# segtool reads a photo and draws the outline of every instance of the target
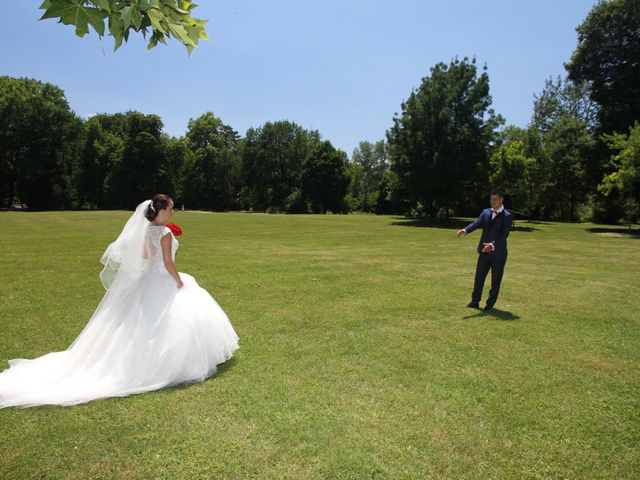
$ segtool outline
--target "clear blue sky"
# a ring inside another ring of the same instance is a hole
[[[160,115],[167,133],[177,136],[184,134],[188,121],[210,110],[243,135],[248,128],[260,126],[267,121],[292,120],[306,128],[319,130],[322,136],[350,155],[360,140],[376,141],[383,138],[402,102],[437,62],[449,62],[453,57],[475,57],[480,66],[487,63],[494,109],[513,125],[525,126],[530,120],[534,93],[540,93],[546,78],[564,74],[563,63],[569,60],[578,39],[574,28],[581,23],[596,0],[414,0],[378,1],[374,0],[270,1],[200,1],[194,16],[209,19],[208,30],[211,41],[202,42],[189,58],[178,42],[147,51],[143,39],[133,38],[114,54],[112,37],[98,38],[94,32],[83,38],[76,37],[73,28],[50,20],[38,21],[40,0],[6,1],[0,21],[0,75],[34,78],[61,86],[74,112],[84,117],[100,112],[113,113],[133,110]]]

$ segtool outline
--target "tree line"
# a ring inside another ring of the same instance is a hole
[[[34,80],[0,77],[2,127],[0,135],[2,179],[0,183],[0,196],[6,206],[18,202],[33,210],[58,209],[129,209],[155,192],[166,192],[188,208],[216,210],[246,209],[263,211],[310,212],[318,213],[348,211],[344,200],[349,182],[347,155],[336,149],[316,131],[308,131],[290,121],[269,122],[258,128],[251,128],[243,138],[210,111],[190,121],[185,135],[177,138],[164,134],[161,117],[135,112],[96,115],[84,121],[71,112],[60,88]]]
[[[178,138],[165,135],[160,117],[133,112],[97,115],[85,120],[73,114],[60,87],[34,80],[0,77],[0,201],[7,207],[17,202],[31,209],[133,208],[140,199],[161,191],[171,195],[188,208],[215,210],[246,210],[295,213],[364,212],[443,216],[473,214],[486,203],[488,187],[499,186],[508,193],[507,205],[530,218],[611,222],[637,217],[640,190],[640,0],[616,0],[597,3],[578,29],[578,45],[566,66],[567,77],[547,80],[541,92],[534,96],[532,119],[526,128],[509,125],[492,108],[488,70],[467,58],[436,64],[402,103],[383,140],[360,143],[350,158],[314,130],[306,130],[292,121],[274,121],[248,130],[243,137],[210,111],[190,121],[185,135]]]

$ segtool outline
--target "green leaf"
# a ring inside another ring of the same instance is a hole
[[[195,44],[189,36],[184,28],[180,25],[175,25],[169,24],[169,28],[171,32],[177,38],[182,41],[185,46],[190,45],[195,46]]]
[[[205,20],[195,19],[195,22],[199,30],[199,38],[205,40],[209,40],[208,34],[207,33],[204,27],[208,21],[209,20]]]
[[[90,7],[84,7],[81,0],[72,0],[68,1],[62,0],[50,0],[50,5],[41,18],[42,19],[58,17],[60,22],[66,25],[72,25],[76,26],[76,34],[81,37],[88,33],[88,25],[90,24],[100,36],[104,36],[104,18],[108,15],[98,8]]]
[[[87,9],[89,8],[83,10],[82,14],[86,15],[87,20],[100,36],[104,36],[105,31],[105,27],[104,20],[106,16],[106,13],[100,10],[96,9]]]
[[[50,18],[59,18],[62,16],[64,9],[69,7],[69,3],[62,0],[45,0],[41,6],[41,8],[47,8],[40,19],[40,20]]]
[[[105,11],[110,14],[112,12],[111,8],[111,4],[109,0],[91,0],[97,7]]]
[[[186,26],[188,27],[185,27],[185,30],[190,39],[193,43],[196,46],[199,40],[199,33],[198,29],[190,26]]]
[[[158,32],[154,32],[154,34],[152,35],[148,45],[147,48],[149,50],[157,46],[157,43],[160,42],[166,45],[166,40],[165,42],[164,34]]]
[[[133,12],[133,6],[127,6],[122,9],[121,14],[122,19],[124,24],[124,27],[127,28],[131,25]]]
[[[118,49],[122,45],[123,39],[123,34],[125,30],[124,25],[122,18],[119,14],[112,14],[109,18],[109,29],[110,33],[114,38],[115,42],[114,51]]]
[[[166,21],[166,17],[158,9],[154,8],[150,8],[147,12],[147,14],[151,22],[153,28],[157,31],[164,33],[166,33],[166,29],[161,25],[161,21]]]
[[[142,22],[142,15],[139,9],[134,7],[132,13],[132,21],[134,26],[136,30],[140,30],[140,29]]]

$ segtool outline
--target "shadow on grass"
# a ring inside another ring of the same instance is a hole
[[[469,225],[469,221],[456,218],[435,218],[394,217],[394,221],[391,222],[391,225],[396,226],[410,227],[429,228],[434,228],[458,230],[463,228]],[[519,222],[513,226],[512,231],[517,232],[532,232],[540,229],[530,225],[535,222],[528,222],[523,225],[524,222]]]
[[[514,225],[512,228],[512,232],[530,232],[537,231],[540,229],[531,226],[525,225],[527,226],[519,225]]]
[[[412,227],[431,228],[454,229],[459,229],[463,228],[469,224],[469,221],[455,218],[427,218],[405,217],[394,217],[391,225],[395,226]]]
[[[212,376],[215,377],[220,377],[226,374],[228,370],[232,368],[236,363],[238,358],[234,356],[225,362],[225,363],[218,365],[218,369],[216,373]]]
[[[493,317],[505,321],[515,321],[520,319],[520,316],[512,313],[512,312],[501,310],[495,308],[486,312],[482,310],[476,312],[476,313],[468,315],[463,317],[463,319],[468,319],[482,317]]]
[[[232,357],[232,358],[226,361],[225,363],[218,365],[217,372],[211,376],[202,381],[194,381],[182,383],[168,387],[167,387],[154,391],[158,392],[188,389],[193,385],[204,382],[213,381],[217,378],[219,378],[227,373],[233,366],[237,362],[236,357]],[[148,393],[153,393],[153,391]]]
[[[585,229],[589,232],[603,236],[615,237],[630,238],[640,239],[640,229],[631,229],[630,231],[628,227],[595,227]]]

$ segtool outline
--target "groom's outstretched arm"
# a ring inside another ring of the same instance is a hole
[[[473,231],[482,226],[483,219],[482,218],[482,212],[479,217],[473,222],[468,225],[463,229],[465,233],[469,233]]]

